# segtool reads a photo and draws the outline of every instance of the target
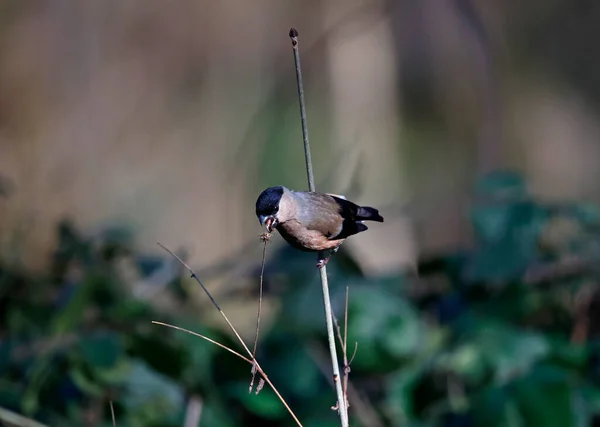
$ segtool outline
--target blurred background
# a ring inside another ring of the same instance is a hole
[[[100,1],[95,2],[7,0],[0,2],[0,426],[111,426],[111,400],[118,426],[289,426],[296,425],[270,389],[249,394],[250,365],[201,338],[150,323],[154,319],[187,328],[240,350],[202,290],[156,242],[166,245],[188,261],[249,343],[254,337],[262,244],[253,205],[260,191],[275,184],[303,191],[307,186],[289,27],[298,28],[317,189],[379,208],[386,221],[347,241],[328,265],[335,312],[342,320],[346,290],[349,286],[348,345],[353,353],[349,393],[352,426],[497,426],[600,426],[599,270],[600,254],[600,62],[596,53],[600,29],[600,3],[589,0],[543,0],[491,2],[480,0],[350,0],[294,2]],[[276,234],[267,248],[264,302],[258,360],[305,426],[339,426],[328,364],[322,297],[314,255],[293,251]]]

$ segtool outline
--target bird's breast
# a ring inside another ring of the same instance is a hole
[[[277,228],[283,238],[292,246],[298,249],[306,251],[322,251],[332,249],[338,246],[343,240],[330,240],[321,232],[317,230],[313,230],[309,229],[298,221],[292,220],[278,224]]]

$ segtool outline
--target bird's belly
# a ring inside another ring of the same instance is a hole
[[[281,235],[291,246],[304,251],[322,251],[332,249],[338,246],[344,240],[330,240],[320,232],[316,230],[310,230],[303,226],[298,221],[288,221],[278,225],[277,229]]]

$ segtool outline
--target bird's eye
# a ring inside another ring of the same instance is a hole
[[[279,210],[279,206],[278,206],[273,209],[273,213],[277,213]]]

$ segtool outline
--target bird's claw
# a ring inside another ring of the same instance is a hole
[[[323,259],[318,260],[317,265],[316,263],[317,268],[321,269],[322,268],[327,264],[331,256],[331,255]]]

